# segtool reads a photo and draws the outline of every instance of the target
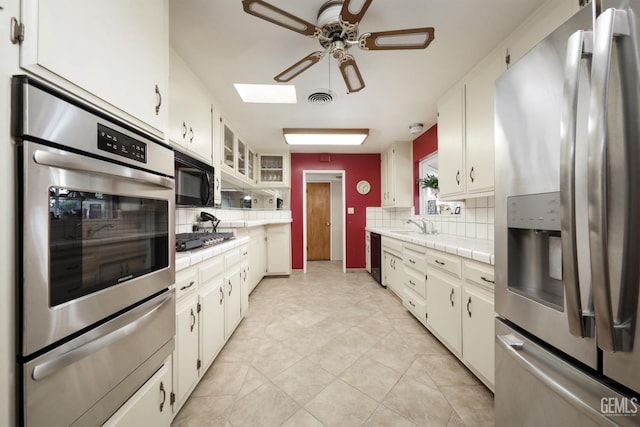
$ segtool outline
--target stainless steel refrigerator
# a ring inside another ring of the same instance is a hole
[[[637,324],[640,280],[640,12],[640,0],[603,0],[584,8],[512,66],[496,82],[496,178],[495,201],[496,303],[496,381],[495,392],[496,422],[497,426],[531,426],[640,425],[640,329]]]

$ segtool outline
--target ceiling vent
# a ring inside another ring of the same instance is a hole
[[[326,105],[332,102],[334,97],[332,91],[325,89],[319,89],[308,96],[307,100],[309,104],[316,105]]]

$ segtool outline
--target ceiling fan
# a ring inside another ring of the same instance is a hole
[[[336,59],[347,88],[348,93],[357,92],[364,88],[365,84],[354,57],[348,52],[351,47],[356,45],[362,50],[382,50],[425,49],[434,39],[435,31],[433,27],[429,27],[366,33],[359,35],[358,25],[373,0],[360,0],[328,1],[322,5],[318,13],[317,26],[261,0],[242,0],[244,11],[267,21],[318,40],[324,50],[312,52],[273,78],[278,82],[288,82],[321,60],[325,55],[329,54]]]

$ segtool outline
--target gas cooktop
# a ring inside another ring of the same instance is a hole
[[[233,232],[195,232],[193,233],[181,233],[176,235],[176,251],[180,252],[218,244],[228,240],[234,238]]]

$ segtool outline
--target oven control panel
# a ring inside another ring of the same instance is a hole
[[[100,124],[97,124],[98,136],[98,149],[114,154],[138,161],[142,163],[147,163],[147,144],[130,137]]]

